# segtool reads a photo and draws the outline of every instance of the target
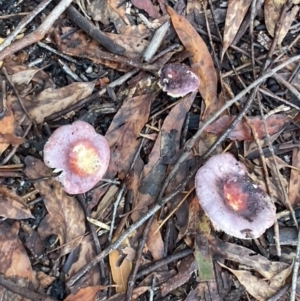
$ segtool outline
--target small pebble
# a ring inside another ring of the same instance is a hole
[[[88,74],[92,73],[93,69],[92,66],[90,66],[84,71]]]

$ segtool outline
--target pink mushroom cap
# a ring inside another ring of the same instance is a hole
[[[243,239],[257,238],[263,234],[267,228],[271,227],[274,223],[276,218],[276,209],[268,194],[262,190],[259,186],[253,183],[247,175],[247,170],[245,166],[239,162],[229,153],[212,156],[198,171],[195,180],[195,187],[198,199],[201,206],[217,230],[221,230],[232,236]]]
[[[166,64],[159,72],[160,79],[158,84],[164,92],[173,97],[181,97],[186,95],[191,92],[197,91],[200,82],[198,76],[192,72],[191,68],[183,64],[175,63],[170,64]]]
[[[54,131],[45,145],[43,154],[44,156],[44,161],[47,166],[63,172],[55,178],[61,182],[66,192],[70,194],[74,194],[85,193],[95,186],[99,180],[101,180],[108,167],[110,159],[110,149],[107,141],[105,137],[96,133],[93,127],[88,123],[81,121],[76,121],[72,124],[62,126]]]

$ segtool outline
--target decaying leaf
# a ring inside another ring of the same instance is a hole
[[[131,163],[132,157],[135,153],[134,150],[140,142],[137,139],[148,118],[150,111],[150,107],[153,97],[152,95],[142,95],[126,100],[115,116],[105,136],[109,143],[111,150],[111,163],[106,173],[113,177],[118,171],[120,178],[123,178],[128,170]]]
[[[5,278],[10,279],[19,286],[20,291],[24,287],[31,287],[32,290],[36,284],[35,282],[35,278],[29,258],[27,253],[22,243],[19,239],[18,235],[19,231],[19,222],[15,222],[10,226],[5,222],[0,225],[0,272]],[[7,289],[0,285],[0,297],[2,300],[27,301],[24,297]]]
[[[162,296],[165,296],[170,292],[186,283],[190,278],[192,273],[196,270],[196,262],[193,256],[186,256],[180,263],[178,267],[178,273],[172,277],[167,281],[161,285],[161,290]]]
[[[251,272],[242,270],[234,270],[227,267],[221,263],[219,262],[220,266],[227,269],[233,273],[238,279],[241,284],[246,288],[249,294],[250,294],[256,299],[260,301],[265,301],[276,293],[276,290],[275,290],[270,287],[268,282],[257,277],[252,275]]]
[[[147,94],[147,95],[136,96],[125,101],[116,114],[105,136],[109,144],[111,151],[111,155],[110,164],[104,177],[113,178],[118,173],[118,178],[123,179],[127,173],[129,169],[136,150],[139,144],[139,134],[148,119],[150,111],[150,106],[154,95]],[[103,190],[99,189],[94,189],[93,194],[93,204],[97,204],[100,196],[102,195]]]
[[[174,106],[166,118],[150,154],[148,164],[144,166],[143,177],[139,190],[139,194],[136,200],[133,201],[134,210],[130,217],[134,221],[139,219],[141,215],[147,211],[147,207],[152,204],[159,191],[166,174],[167,166],[163,161],[170,159],[179,151],[181,131],[186,115],[190,108],[194,99],[195,95],[185,97],[175,106]]]
[[[74,294],[70,294],[66,299],[65,297],[64,301],[79,301],[83,300],[88,301],[94,301],[97,293],[105,288],[105,287],[100,285],[96,285],[96,286],[85,287],[78,290],[79,291]]]
[[[154,218],[152,224],[151,224],[149,233],[146,241],[147,247],[151,253],[154,260],[158,260],[162,258],[164,255],[164,242],[162,238],[161,231],[158,230],[160,224],[159,223],[157,219],[158,218]]]
[[[0,155],[7,149],[10,144],[16,145],[20,144],[24,142],[24,139],[15,135],[15,118],[10,106],[8,106],[3,118],[1,119],[0,120]]]
[[[253,275],[251,272],[244,270],[235,270],[228,267],[219,262],[222,267],[227,269],[233,273],[237,277],[239,281],[253,297],[260,301],[265,301],[271,297],[284,285],[287,278],[290,274],[292,270],[292,267],[287,268],[281,273],[268,281],[265,280]]]
[[[281,131],[291,120],[284,114],[274,114],[267,118],[265,124],[266,122],[266,127],[269,135],[273,135]],[[254,140],[251,129],[249,127],[246,122],[242,120],[235,127],[228,136],[229,139],[241,141],[246,140]],[[235,116],[223,116],[219,118],[214,122],[206,127],[205,131],[210,133],[219,134],[223,133],[225,129],[229,126],[232,121],[234,120]],[[263,122],[260,117],[248,117],[250,123],[256,132],[259,139],[263,139],[267,137],[264,130],[264,126]]]
[[[22,198],[12,191],[7,188],[6,186],[2,185],[0,185],[0,204],[1,208],[0,212],[0,216],[12,219],[22,219],[33,218],[29,209],[24,202]]]
[[[46,206],[48,213],[39,225],[38,230],[41,237],[45,239],[50,235],[57,235],[61,245],[65,245],[64,246],[58,255],[62,256],[68,253],[80,243],[85,230],[85,218],[81,207],[74,197],[68,196],[64,191],[60,183],[54,179],[43,181],[38,181],[34,183],[35,187],[43,197],[45,206]],[[31,179],[41,178],[47,176],[51,176],[51,170],[41,161],[33,157],[27,156],[25,159],[26,168],[24,172]]]
[[[142,55],[149,43],[149,42],[142,37],[137,36],[133,35],[125,35],[110,33],[106,33],[107,36],[112,40],[125,49],[125,51],[124,55],[125,55],[129,58],[138,58]]]
[[[139,62],[138,60],[142,55],[149,42],[142,37],[135,35],[116,34],[112,33],[107,33],[107,36],[112,40],[124,48],[125,51],[123,56],[118,59],[119,56],[111,54],[100,49],[98,43],[94,40],[90,40],[87,35],[83,32],[79,31],[72,34],[66,39],[61,40],[57,37],[56,42],[61,51],[66,54],[77,57],[86,58],[91,60],[96,63],[121,71],[127,71],[133,68],[126,64],[125,65],[124,59],[131,58],[133,63],[134,61],[137,65]]]
[[[289,267],[289,265],[283,262],[271,261],[261,255],[253,253],[253,251],[249,249],[235,244],[224,242],[211,236],[209,238],[210,244],[216,256],[220,256],[224,259],[240,263],[247,266],[257,271],[264,277],[268,280],[270,280],[277,275]]]
[[[139,9],[146,11],[149,15],[149,16],[153,18],[157,18],[159,17],[159,13],[158,12],[154,6],[151,0],[131,0],[132,4]]]
[[[38,124],[44,121],[45,118],[70,106],[71,105],[88,96],[92,93],[94,86],[93,82],[86,83],[80,82],[76,82],[62,88],[55,89],[51,88],[46,89],[37,95],[30,95],[23,98],[24,105],[29,113],[32,119]],[[8,97],[8,102],[11,106],[17,121],[20,121],[24,114],[19,102],[15,96]],[[23,124],[29,124],[29,120],[25,120]]]
[[[95,248],[91,235],[83,237],[79,246],[79,250],[77,255],[77,259],[71,266],[66,277],[67,280],[71,277],[83,267],[91,261],[96,255]],[[87,272],[86,277],[83,277],[78,280],[75,287],[71,289],[72,291],[77,289],[79,287],[93,287],[100,283],[100,273],[99,268],[96,266],[92,268]]]
[[[0,225],[0,251],[0,271],[6,278],[17,276],[23,278],[27,278],[30,282],[33,278],[31,264],[27,254],[21,242],[18,237],[19,227],[19,223],[15,222],[12,226],[7,225],[9,224],[4,223]]]
[[[190,59],[193,72],[198,75],[200,80],[199,91],[204,100],[206,108],[207,109],[212,103],[217,102],[217,79],[216,72],[214,66],[213,61],[205,43],[193,27],[184,17],[177,14],[173,9],[168,6],[167,9],[171,19],[174,28],[179,38],[186,49],[191,55]]]
[[[264,9],[265,23],[268,31],[271,36],[274,37],[276,28],[276,26],[278,23],[282,10],[283,6],[287,3],[285,0],[265,0]],[[299,10],[299,6],[295,6],[289,11],[287,11],[285,17],[283,21],[282,27],[278,37],[278,44],[280,45],[282,41],[288,32],[292,23],[295,19],[296,16]]]
[[[41,69],[34,67],[28,67],[27,65],[19,63],[15,56],[9,56],[4,60],[3,65],[6,69],[11,78],[12,82],[15,84],[17,89],[21,95],[25,95],[23,90],[27,91],[30,86],[31,82],[39,84],[39,88],[47,89],[46,88],[54,87],[54,83],[46,72]]]
[[[121,6],[117,8],[119,2],[115,0],[101,1],[103,0],[97,0],[95,1],[94,1],[89,5],[87,7],[88,12],[91,17],[96,21],[100,21],[102,23],[106,25],[110,24],[110,22],[113,22],[117,28],[122,25],[124,26],[126,24],[130,24],[125,14],[125,5],[121,5]]]
[[[112,276],[115,284],[116,284],[116,292],[118,293],[125,292],[127,286],[128,278],[132,268],[132,262],[135,256],[135,250],[130,247],[129,241],[127,238],[123,243],[120,249],[121,250],[113,250],[109,255],[109,260],[111,271]]]
[[[235,37],[246,14],[252,1],[253,0],[246,0],[242,1],[238,0],[229,0],[227,9],[225,25],[224,32],[223,43],[222,56],[221,54],[222,60],[225,52],[231,44]]]
[[[17,85],[28,85],[32,79],[40,70],[41,69],[33,68],[29,68],[25,70],[23,70],[13,74],[11,77],[12,82]]]
[[[288,193],[289,200],[291,204],[292,207],[295,208],[300,204],[300,192],[299,188],[300,182],[300,178],[299,174],[300,174],[299,170],[291,169]],[[297,168],[299,169],[300,167],[300,152],[298,148],[293,149],[292,162],[292,166]]]

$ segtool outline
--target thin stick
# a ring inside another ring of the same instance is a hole
[[[132,295],[134,287],[135,282],[136,284],[136,279],[139,267],[140,267],[142,253],[144,248],[144,246],[148,237],[149,232],[155,215],[153,215],[148,221],[139,242],[138,248],[134,262],[134,264],[128,279],[127,288],[126,290],[125,301],[131,301],[132,299]]]
[[[298,276],[299,265],[300,255],[300,228],[298,231],[298,239],[296,252],[294,265],[293,269],[292,282],[290,298],[290,301],[294,301],[296,296],[296,292]]]
[[[110,232],[109,230],[108,241],[111,242],[112,240],[113,233],[116,217],[118,206],[124,194],[126,186],[124,185],[126,184],[122,184],[122,185],[119,191],[115,203],[114,201],[113,210],[111,221]]]

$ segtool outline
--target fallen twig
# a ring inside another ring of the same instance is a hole
[[[61,0],[59,4],[54,8],[41,25],[33,32],[25,36],[21,39],[16,41],[1,51],[0,52],[0,61],[4,59],[6,57],[20,50],[41,40],[49,30],[57,19],[65,10],[72,2],[72,0]]]
[[[0,275],[0,285],[10,291],[20,296],[22,296],[28,299],[36,301],[54,301],[57,299],[54,299],[48,296],[31,290],[25,287],[22,287],[11,281],[12,280],[7,279],[2,275]]]
[[[0,45],[0,51],[1,51],[9,45],[26,25],[30,23],[36,15],[40,13],[52,0],[43,0],[32,12],[22,19],[20,23],[17,26],[11,33]]]
[[[69,18],[73,20],[78,26],[101,45],[111,52],[117,54],[121,55],[125,52],[125,48],[119,45],[115,42],[109,38],[101,31],[84,17],[76,10],[76,8],[71,5],[67,8],[67,11]]]

